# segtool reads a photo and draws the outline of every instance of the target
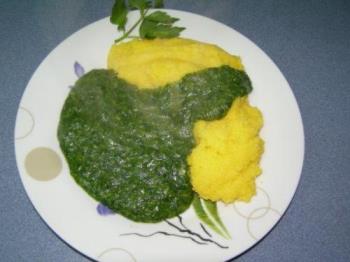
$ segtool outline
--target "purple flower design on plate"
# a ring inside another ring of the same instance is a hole
[[[76,61],[74,64],[74,71],[77,77],[79,78],[84,75],[85,71],[85,70],[82,65],[78,62]]]
[[[78,62],[77,61],[74,63],[74,67],[73,65],[74,69],[75,75],[79,78],[85,74],[85,70],[83,66]],[[69,87],[70,89],[74,87],[71,84]]]
[[[99,215],[104,216],[111,215],[115,213],[107,207],[100,203],[96,206],[98,207],[96,208]]]

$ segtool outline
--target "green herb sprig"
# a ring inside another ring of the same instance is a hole
[[[116,39],[115,44],[127,38],[131,38],[130,34],[135,30],[138,25],[140,25],[139,30],[139,37],[144,39],[165,38],[171,38],[176,37],[186,28],[174,26],[174,23],[180,19],[172,17],[165,12],[157,10],[148,15],[149,8],[162,8],[164,4],[163,0],[154,0],[152,5],[152,2],[147,0],[128,0],[127,2],[124,0],[116,0],[113,6],[112,11],[110,18],[110,23],[117,25],[117,29],[123,33],[122,36]],[[126,29],[127,17],[129,10],[139,10],[140,14],[140,18],[127,30]]]

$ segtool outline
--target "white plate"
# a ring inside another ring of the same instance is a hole
[[[181,36],[215,44],[229,52],[240,56],[252,81],[254,90],[250,96],[251,103],[259,107],[263,113],[265,124],[261,134],[265,142],[265,152],[261,162],[263,173],[257,180],[258,193],[249,204],[239,203],[227,206],[219,205],[219,211],[225,224],[232,236],[232,240],[226,240],[211,231],[213,240],[229,248],[223,249],[210,242],[200,246],[189,238],[181,238],[159,234],[146,238],[134,235],[121,237],[121,234],[133,232],[144,234],[150,234],[160,231],[191,237],[203,242],[195,236],[176,230],[164,222],[156,224],[137,224],[119,215],[100,215],[97,209],[98,203],[87,195],[72,179],[57,140],[56,133],[61,108],[70,90],[69,86],[73,85],[82,71],[77,62],[87,71],[96,68],[106,68],[106,59],[109,48],[118,34],[115,26],[111,25],[108,18],[103,19],[89,25],[75,33],[60,44],[48,55],[35,72],[28,84],[23,95],[17,115],[15,134],[15,144],[17,164],[22,181],[28,195],[35,208],[47,224],[66,242],[89,257],[103,261],[181,261],[185,258],[192,261],[223,261],[234,257],[251,247],[270,231],[286,210],[297,188],[302,168],[304,149],[304,140],[302,122],[297,103],[289,86],[283,75],[269,57],[253,43],[236,31],[220,23],[199,15],[181,11],[165,10],[174,16],[180,18],[179,24],[187,28]],[[182,216],[187,227],[205,237],[209,238],[199,226],[199,221],[191,207]],[[138,13],[132,12],[129,17],[129,21],[135,21]],[[171,219],[174,224],[181,226],[177,219]]]

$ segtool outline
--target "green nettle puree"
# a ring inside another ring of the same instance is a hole
[[[69,166],[71,174],[75,180],[88,194],[114,211],[132,220],[139,222],[157,222],[179,215],[189,207],[194,195],[192,190],[186,158],[195,144],[192,129],[195,121],[219,119],[225,115],[236,97],[247,95],[252,89],[248,76],[244,72],[225,66],[213,68],[186,75],[182,80],[157,89],[141,90],[121,79],[112,70],[92,70],[77,81],[65,102],[61,115],[58,131],[58,139]]]

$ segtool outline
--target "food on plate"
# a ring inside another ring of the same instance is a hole
[[[62,110],[58,130],[58,139],[69,166],[71,174],[77,183],[90,195],[114,211],[132,220],[140,222],[158,222],[179,215],[191,205],[193,193],[187,161],[187,157],[195,145],[195,139],[193,135],[193,126],[199,120],[212,121],[224,117],[236,98],[246,96],[252,89],[250,81],[245,72],[225,65],[218,67],[205,69],[186,75],[179,80],[161,87],[152,89],[139,89],[134,85],[120,78],[115,71],[102,69],[91,71],[78,80],[66,100]]]
[[[194,128],[194,136],[196,141],[196,145],[189,156],[188,161],[190,168],[191,181],[194,191],[198,193],[202,198],[214,201],[222,201],[226,203],[230,203],[236,200],[249,201],[256,192],[255,183],[255,178],[262,172],[259,166],[260,158],[263,152],[263,141],[259,136],[259,132],[263,124],[262,116],[259,110],[249,105],[247,98],[237,98],[228,112],[222,119],[211,121],[207,121],[201,120],[196,122]]]
[[[250,106],[247,98],[237,100],[232,106],[227,116],[220,120],[211,122],[200,121],[195,124],[194,132],[197,145],[188,159],[190,166],[191,181],[194,189],[202,198],[214,201],[222,201],[226,203],[230,203],[236,200],[249,201],[256,192],[255,179],[261,172],[259,165],[260,159],[263,152],[263,141],[259,136],[259,132],[263,124],[262,116],[259,110]],[[208,68],[226,65],[243,71],[243,67],[239,57],[231,55],[216,45],[209,44],[189,39],[177,38],[171,39],[141,40],[134,40],[112,46],[108,56],[108,67],[118,72],[118,76],[142,89],[152,89],[181,79],[184,75]]]
[[[108,56],[108,68],[112,69],[118,73],[119,77],[141,88],[155,88],[179,80],[187,74],[211,67],[218,67],[223,65],[227,65],[242,71],[243,67],[239,57],[231,55],[216,45],[201,42],[189,39],[177,38],[169,39],[141,40],[138,39],[112,46]]]
[[[216,215],[216,201],[231,202],[237,199],[248,201],[255,193],[255,177],[260,174],[259,162],[263,149],[263,143],[258,134],[262,124],[262,118],[258,109],[251,107],[246,97],[252,90],[251,82],[244,71],[239,57],[232,55],[215,45],[177,37],[185,28],[174,25],[179,19],[159,10],[150,12],[151,1],[130,1],[129,6],[123,1],[115,1],[110,20],[122,34],[111,48],[107,58],[108,69],[93,70],[84,75],[76,82],[64,104],[58,128],[58,139],[73,178],[89,195],[117,213],[137,222],[153,223],[177,216],[185,211],[192,203],[194,197],[204,199]],[[127,30],[128,12],[132,9],[138,9],[141,17]],[[138,27],[139,34],[137,39],[121,43]],[[153,3],[156,8],[160,3]]]

